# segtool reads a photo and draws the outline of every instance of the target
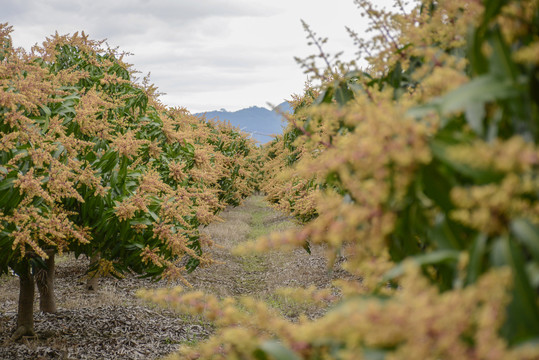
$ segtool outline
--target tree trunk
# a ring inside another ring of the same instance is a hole
[[[45,251],[49,257],[45,260],[46,268],[44,269],[42,268],[38,270],[35,277],[37,286],[40,294],[40,310],[44,312],[50,313],[54,313],[57,311],[54,293],[55,265],[55,251],[52,249],[50,249]]]
[[[86,286],[86,290],[89,291],[97,291],[98,287],[98,282],[99,276],[97,269],[93,271],[89,271]],[[97,253],[90,257],[90,269],[94,266],[96,266],[100,259],[100,255],[101,254]]]
[[[13,340],[17,340],[24,336],[34,336],[33,306],[34,302],[35,289],[34,278],[31,272],[30,266],[25,266],[24,270],[19,275],[20,288],[17,319],[17,328],[12,337]]]

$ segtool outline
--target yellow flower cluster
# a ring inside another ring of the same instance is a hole
[[[464,187],[457,187],[452,190],[451,195],[453,202],[458,207],[451,214],[454,219],[466,225],[492,235],[500,234],[505,232],[511,219],[522,217],[527,218],[535,222],[539,222],[539,205],[533,200],[533,196],[539,189],[539,184],[536,174],[539,163],[539,151],[533,143],[527,142],[521,137],[516,136],[506,140],[496,139],[489,143],[482,141],[477,141],[469,145],[462,145],[451,147],[447,152],[448,158],[457,163],[479,171],[494,171],[501,180],[497,182],[491,182],[487,184]]]
[[[103,99],[103,95],[93,88],[86,93],[82,95],[76,107],[75,106],[76,115],[74,119],[78,124],[82,133],[90,137],[95,136],[105,140],[110,140],[112,137],[112,127],[110,123],[106,121],[103,121],[102,114],[104,112],[108,109],[112,108],[113,104],[105,99]]]

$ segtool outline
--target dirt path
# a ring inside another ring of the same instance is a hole
[[[38,337],[13,343],[8,340],[15,326],[18,290],[17,277],[0,277],[0,359],[155,359],[173,351],[181,344],[201,341],[213,331],[211,324],[200,319],[166,310],[144,303],[133,295],[137,289],[175,286],[179,284],[155,283],[129,276],[122,280],[110,278],[101,279],[99,291],[90,294],[84,290],[85,276],[88,261],[68,256],[58,260],[56,291],[59,311],[56,315],[39,313],[36,300],[35,327]],[[320,288],[329,286],[331,278],[326,268],[322,248],[313,248],[311,256],[301,249],[290,252],[274,251],[264,255],[257,254],[242,256],[232,255],[231,250],[240,243],[274,231],[279,231],[295,226],[291,220],[267,206],[262,197],[254,196],[247,199],[241,207],[227,209],[222,215],[224,222],[212,224],[203,230],[210,235],[219,246],[210,249],[212,256],[221,263],[205,268],[199,268],[187,276],[193,287],[221,296],[233,296],[250,295],[262,299],[279,310],[286,317],[293,320],[302,312],[307,312],[309,316],[318,316],[317,309],[304,308],[272,293],[276,288],[284,286],[308,286],[313,284]]]
[[[323,255],[323,249],[319,247],[312,247],[310,255],[304,249],[299,249],[288,252],[275,250],[264,254],[252,254],[240,256],[232,254],[231,250],[241,243],[275,231],[282,231],[291,227],[296,226],[290,218],[269,207],[261,196],[252,196],[246,200],[241,207],[230,209],[223,214],[224,222],[211,224],[205,231],[221,245],[211,249],[212,257],[222,263],[206,268],[199,268],[189,275],[188,279],[195,287],[220,296],[229,296],[250,295],[266,301],[271,305],[276,307],[285,316],[292,319],[299,315],[299,311],[308,311],[310,316],[316,316],[316,309],[298,309],[297,305],[289,302],[273,293],[278,287],[290,287],[315,285],[320,288],[329,286],[332,278],[326,267],[326,260]]]

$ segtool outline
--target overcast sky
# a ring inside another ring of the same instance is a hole
[[[14,45],[27,48],[57,31],[61,34],[84,30],[94,40],[106,39],[109,45],[134,54],[126,60],[144,74],[151,72],[151,80],[166,94],[161,98],[164,103],[171,106],[184,106],[193,113],[220,109],[235,110],[251,106],[277,105],[294,93],[301,93],[307,76],[295,61],[294,56],[304,57],[315,52],[314,48],[308,46],[300,19],[305,20],[318,35],[329,38],[327,49],[331,54],[344,49],[346,58],[352,58],[356,50],[345,29],[347,25],[362,35],[367,24],[353,0],[115,0],[0,0],[0,22],[7,22],[14,27]],[[372,1],[379,5],[393,4],[392,0]]]

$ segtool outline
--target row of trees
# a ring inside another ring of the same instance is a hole
[[[276,233],[245,246],[238,251],[263,251],[279,246],[306,246],[325,243],[331,261],[343,256],[345,269],[361,281],[340,280],[335,283],[342,295],[322,318],[291,323],[277,316],[266,304],[249,298],[221,300],[206,294],[167,290],[142,293],[143,298],[209,317],[218,327],[215,337],[193,348],[185,347],[175,358],[246,359],[537,359],[539,355],[539,42],[539,2],[532,0],[490,0],[478,1],[420,0],[409,10],[398,0],[395,13],[378,9],[366,1],[355,1],[369,19],[374,36],[366,40],[349,30],[369,66],[361,70],[353,63],[344,63],[324,53],[302,60],[302,65],[322,86],[308,86],[304,95],[294,97],[295,110],[284,135],[265,148],[268,166],[262,169],[267,178],[263,188],[271,201],[306,225],[284,233]],[[335,301],[332,291],[296,289],[296,296],[322,302]],[[307,27],[309,40],[321,50],[324,41]]]
[[[92,258],[90,275],[109,274],[120,277],[123,273],[132,272],[155,278],[183,278],[182,273],[213,261],[203,253],[203,247],[212,242],[199,234],[199,227],[210,223],[226,205],[236,205],[251,192],[252,168],[256,152],[254,143],[232,126],[195,117],[182,108],[168,108],[159,102],[157,90],[145,79],[141,82],[134,81],[134,71],[122,60],[124,55],[88,38],[84,33],[67,36],[53,35],[29,53],[13,47],[8,24],[1,24],[0,32],[0,274],[12,269],[20,278],[20,294],[16,338],[33,333],[34,279],[40,292],[40,306],[43,311],[54,312],[54,256],[69,251]]]

